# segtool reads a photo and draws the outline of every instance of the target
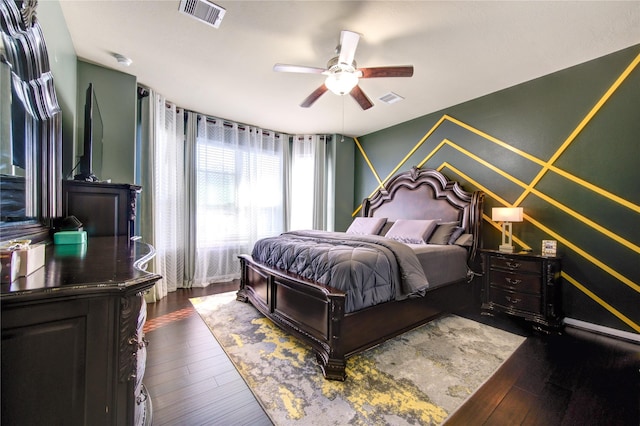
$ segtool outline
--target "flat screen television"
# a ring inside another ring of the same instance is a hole
[[[103,123],[94,89],[92,83],[90,83],[86,92],[84,115],[84,130],[83,149],[79,165],[79,174],[73,176],[75,180],[89,181],[94,182],[100,180],[97,176],[101,174],[102,164]]]

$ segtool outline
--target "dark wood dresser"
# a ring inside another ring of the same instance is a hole
[[[136,201],[137,195],[141,190],[140,186],[129,184],[120,184],[101,182],[90,182],[70,180],[64,180],[62,185],[63,205],[64,216],[73,215],[83,223],[83,227],[89,237],[94,236],[124,236],[133,237],[134,233],[134,226],[136,211]]]
[[[482,303],[483,314],[491,314],[501,312],[523,318],[531,322],[536,329],[547,332],[561,332],[563,313],[562,315],[561,262],[560,257],[550,257],[527,253],[508,253],[492,250],[482,249],[484,271]]]
[[[142,382],[147,352],[142,328],[146,318],[146,306],[143,295],[161,276],[145,271],[145,264],[155,255],[152,246],[125,237],[90,237],[85,245],[47,245],[45,265],[27,277],[20,278],[12,283],[1,285],[0,302],[2,319],[1,382],[1,421],[3,425],[142,425],[151,423],[151,400]]]

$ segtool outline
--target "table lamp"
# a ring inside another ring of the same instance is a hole
[[[514,249],[512,242],[512,222],[522,222],[523,218],[523,208],[519,207],[505,207],[503,208],[492,208],[492,220],[496,222],[502,222],[502,243],[499,247],[499,251],[509,253],[513,253]]]

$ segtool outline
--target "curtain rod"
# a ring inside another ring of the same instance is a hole
[[[237,125],[238,129],[245,131],[247,130],[250,132],[254,131],[253,128],[255,126],[250,126],[243,124],[230,122],[230,121],[202,115],[198,115],[198,119],[200,119],[204,116],[207,121],[215,123],[219,120],[221,121],[223,126],[226,127],[231,128]],[[260,129],[263,133],[268,135],[271,133],[273,133],[277,139],[280,137],[280,133],[272,130]]]
[[[317,135],[320,139],[324,139],[326,141],[331,141],[332,137],[331,135]],[[305,138],[305,136],[299,136],[298,135],[297,140],[304,140]]]
[[[224,127],[233,127],[234,123],[227,120],[207,116],[203,114],[194,111],[183,109],[177,106],[175,107],[179,110],[182,109],[185,114],[192,112],[198,115],[198,121],[204,116],[207,121],[214,121],[221,120]],[[150,96],[150,89],[138,84],[137,91],[138,98],[144,98]],[[278,138],[285,132],[277,132],[273,130],[268,130],[262,129],[263,133],[267,134],[272,133]],[[255,127],[243,124],[237,123],[238,129],[245,130],[249,127],[249,131],[252,131],[250,127]],[[327,141],[331,141],[331,135],[319,135],[319,137],[324,139]],[[174,106],[166,101],[165,106],[167,107]]]
[[[149,96],[150,94],[150,90],[147,88],[140,86],[138,86],[137,91],[138,98],[144,98]]]

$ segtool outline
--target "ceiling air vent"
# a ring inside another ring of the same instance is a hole
[[[388,104],[392,104],[400,101],[404,99],[403,97],[392,92],[390,92],[380,97],[379,100]]]
[[[181,0],[180,4],[179,11],[185,14],[193,17],[218,29],[227,10],[206,0]]]

